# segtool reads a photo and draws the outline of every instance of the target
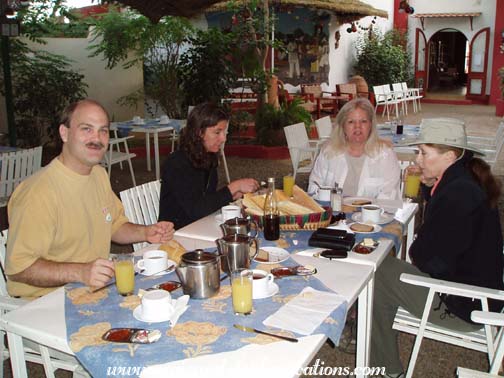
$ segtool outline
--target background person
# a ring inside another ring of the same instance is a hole
[[[259,188],[257,181],[250,178],[236,180],[218,190],[217,186],[218,180],[217,174],[218,156],[221,146],[225,143],[228,128],[229,116],[223,109],[212,103],[203,103],[195,107],[188,116],[187,125],[182,131],[180,139],[180,148],[168,157],[163,167],[161,188],[159,220],[168,220],[174,223],[176,230],[212,213],[232,201],[242,197],[244,193],[253,192]]]
[[[399,377],[403,369],[399,357],[397,342],[397,332],[391,328],[398,305],[418,317],[422,315],[428,292],[427,288],[410,285],[399,280],[401,273],[407,273],[466,284],[503,290],[503,263],[502,254],[503,244],[497,204],[500,193],[500,185],[492,174],[489,165],[482,160],[473,156],[473,151],[479,152],[467,145],[464,123],[458,120],[442,119],[426,119],[422,121],[420,139],[409,144],[419,145],[418,164],[422,172],[421,181],[431,186],[422,185],[423,193],[427,202],[423,223],[409,251],[413,264],[388,256],[376,271],[371,346],[371,366],[385,366],[390,377]],[[429,321],[447,328],[463,331],[471,331],[482,327],[471,322],[470,315],[473,310],[480,309],[480,301],[451,295],[436,295],[431,309]],[[490,311],[500,311],[502,305],[490,300]]]
[[[69,282],[81,282],[89,286],[98,287],[105,285],[114,275],[114,264],[108,260],[111,241],[124,244],[146,241],[153,243],[164,243],[173,237],[173,225],[168,222],[160,222],[150,226],[136,225],[128,222],[121,203],[111,188],[109,178],[105,170],[99,165],[108,147],[109,135],[109,119],[104,107],[92,100],[82,100],[68,106],[63,113],[59,131],[63,144],[62,152],[45,167],[21,183],[14,192],[8,204],[9,222],[10,226],[7,247],[6,265],[7,287],[10,295],[31,298],[43,295]]]
[[[336,182],[342,188],[344,196],[360,196],[373,198],[400,199],[400,169],[396,154],[392,149],[389,142],[382,140],[378,137],[374,110],[372,105],[367,99],[358,98],[346,103],[338,113],[330,139],[323,146],[310,175],[308,192],[313,193],[317,187],[315,181],[321,185],[333,187]]]

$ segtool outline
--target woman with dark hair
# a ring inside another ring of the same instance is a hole
[[[171,154],[166,161],[163,167],[161,188],[159,220],[169,220],[174,223],[176,230],[219,209],[233,200],[240,198],[246,193],[256,191],[259,186],[256,180],[250,178],[237,180],[222,188],[217,191],[217,176],[218,154],[226,139],[229,117],[223,109],[212,103],[204,103],[195,107],[189,114],[186,127],[182,129],[179,150]]]
[[[375,291],[371,345],[371,366],[386,366],[387,377],[401,377],[403,373],[397,346],[396,332],[392,327],[395,314],[399,305],[418,317],[422,316],[428,289],[402,282],[399,278],[402,273],[407,273],[460,283],[503,290],[503,243],[497,203],[500,193],[500,184],[492,174],[489,165],[473,155],[482,153],[467,144],[464,122],[454,119],[423,119],[419,139],[407,144],[419,146],[418,164],[422,172],[422,192],[427,203],[423,222],[409,252],[413,264],[387,256],[375,274]],[[436,296],[430,312],[429,321],[447,328],[462,331],[474,330],[482,327],[471,322],[470,315],[473,310],[481,309],[479,301],[452,295]],[[489,301],[490,311],[500,311],[502,303]]]

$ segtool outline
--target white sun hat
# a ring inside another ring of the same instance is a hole
[[[408,141],[406,141],[403,145],[436,144],[445,145],[472,151],[477,154],[484,155],[484,152],[472,146],[468,145],[467,141],[467,137],[465,129],[465,124],[462,120],[451,118],[431,118],[427,119],[423,119],[420,125],[420,133],[417,139]]]

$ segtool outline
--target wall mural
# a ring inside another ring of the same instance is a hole
[[[275,38],[283,43],[283,48],[275,50],[275,73],[281,81],[295,85],[306,83],[315,83],[328,82],[329,66],[329,38],[328,23],[331,15],[323,11],[309,10],[286,6],[282,6],[274,12],[277,19],[275,27]],[[232,20],[230,13],[207,14],[208,27],[219,27],[223,30],[230,29]],[[339,43],[339,37],[335,43]]]
[[[301,10],[296,8],[293,10],[277,14],[278,22],[277,28],[275,32],[275,38],[281,40],[284,46],[284,50],[277,49],[275,52],[275,71],[280,80],[287,82],[295,86],[302,83],[315,83],[328,82],[329,66],[329,42],[328,23],[330,18],[329,14],[322,12]]]

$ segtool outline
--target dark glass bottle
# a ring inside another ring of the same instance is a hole
[[[278,240],[280,236],[280,219],[277,205],[277,201],[275,191],[275,183],[274,178],[268,178],[268,189],[265,200],[264,209],[264,217],[263,228],[264,236],[266,240]]]

